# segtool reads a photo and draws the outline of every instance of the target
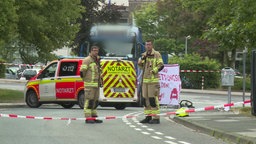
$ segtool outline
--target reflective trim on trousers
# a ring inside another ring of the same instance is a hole
[[[93,87],[98,87],[98,83],[92,82],[84,82],[84,87],[90,86]]]
[[[143,79],[143,83],[158,83],[159,81],[158,77],[157,79]]]

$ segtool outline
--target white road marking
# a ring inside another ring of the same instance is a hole
[[[142,132],[142,134],[149,135],[151,133],[146,132]]]
[[[141,131],[141,129],[139,128],[135,128],[136,131]]]
[[[183,141],[178,141],[179,143],[184,144],[192,144],[184,141]]]
[[[172,144],[178,144],[176,142],[168,141],[164,141],[165,143]]]
[[[161,141],[169,144],[190,144],[190,143],[183,141],[177,141],[176,138],[169,136],[164,136],[164,133],[160,132],[156,132],[153,128],[148,128],[151,126],[148,126],[139,122],[137,118],[137,117],[143,113],[139,112],[135,112],[133,113],[128,114],[125,116],[132,116],[130,115],[136,116],[131,119],[123,119],[124,122],[130,127],[134,128],[135,131],[140,131],[142,134],[147,135],[151,135],[152,139],[163,140]],[[172,121],[168,118],[165,119],[171,122],[174,122]],[[154,134],[158,134],[157,135],[153,135],[153,133],[150,133],[150,132],[154,132]],[[136,126],[140,126],[141,128],[136,127]],[[132,120],[134,122],[132,122],[128,120]],[[135,122],[135,126],[134,124]],[[146,131],[150,131],[148,132]],[[174,141],[171,141],[172,140]]]
[[[161,137],[155,136],[151,136],[152,138],[157,139],[163,139]]]
[[[163,135],[163,133],[159,132],[154,132],[158,135]]]
[[[165,138],[173,140],[176,139],[170,136],[165,136]]]

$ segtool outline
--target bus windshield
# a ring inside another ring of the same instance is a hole
[[[133,57],[135,52],[134,49],[134,44],[131,42],[118,41],[114,41],[108,40],[109,41],[104,41],[98,42],[99,48],[100,46],[99,56],[114,57],[127,57],[131,58]]]

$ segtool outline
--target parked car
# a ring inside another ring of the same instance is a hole
[[[38,74],[40,70],[38,69],[25,69],[22,73],[20,80],[29,80],[33,77]]]
[[[6,68],[5,77],[7,79],[16,79],[17,75],[16,74],[12,69]]]

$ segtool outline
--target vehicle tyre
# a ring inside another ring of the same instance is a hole
[[[26,97],[26,103],[29,107],[33,108],[37,108],[41,106],[41,105],[38,100],[36,92],[32,90],[31,90],[27,92]]]
[[[81,109],[85,108],[84,107],[84,93],[82,90],[78,95],[78,104]]]
[[[126,108],[126,104],[116,104],[114,107],[118,110],[124,110]]]
[[[72,108],[75,104],[72,102],[63,102],[65,103],[61,103],[60,105],[65,108],[67,109]]]

